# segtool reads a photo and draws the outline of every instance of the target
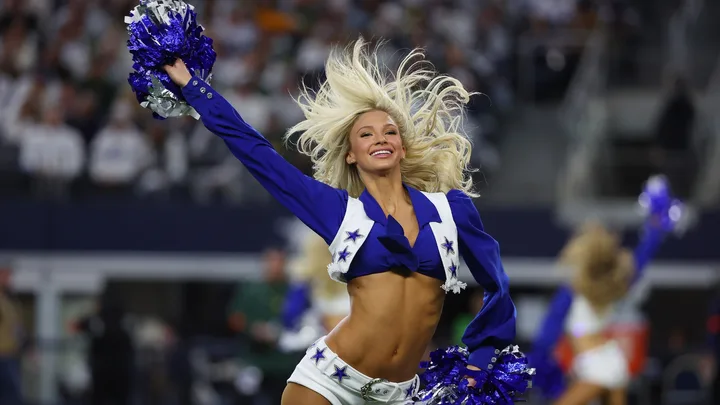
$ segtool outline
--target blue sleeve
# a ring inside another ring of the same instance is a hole
[[[336,189],[305,175],[276,152],[269,141],[243,120],[236,110],[219,94],[209,84],[194,76],[183,89],[183,94],[187,101],[200,115],[203,123],[209,130],[222,138],[233,154],[261,184],[268,192],[329,244],[334,238],[343,219],[349,194],[345,191]]]
[[[310,306],[310,286],[306,283],[297,282],[291,285],[286,295],[283,308],[282,319],[284,328],[291,330],[295,330],[302,316]]]
[[[648,264],[657,251],[665,236],[665,232],[657,226],[652,225],[652,218],[644,227],[641,239],[634,251],[635,272],[631,284],[634,284],[641,279]]]
[[[554,351],[560,339],[563,335],[565,320],[571,306],[573,297],[572,289],[567,285],[561,287],[555,294],[551,302],[534,340],[532,350],[528,356],[528,360],[531,367],[535,368],[536,374],[533,380],[533,386],[547,399],[554,400],[564,393],[566,388],[566,383],[563,370],[554,356]]]
[[[536,357],[543,357],[551,354],[563,334],[565,320],[572,303],[573,297],[572,289],[568,286],[562,286],[555,294],[549,306],[548,310],[535,338],[533,343],[532,352]]]
[[[498,243],[484,231],[480,216],[471,199],[465,193],[453,189],[447,196],[458,231],[458,240],[459,251],[475,279],[485,291],[483,306],[481,310],[470,323],[463,334],[462,341],[468,348],[470,353],[468,363],[482,369],[488,369],[488,365],[493,363],[492,359],[502,349],[513,343],[516,336],[516,309],[509,293],[509,281],[501,263]]]

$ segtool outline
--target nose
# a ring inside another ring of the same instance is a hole
[[[387,143],[387,139],[385,135],[383,134],[378,134],[380,135],[376,135],[376,144],[385,144]]]

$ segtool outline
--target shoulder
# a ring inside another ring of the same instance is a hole
[[[462,191],[461,190],[453,189],[448,192],[446,196],[454,217],[461,219],[466,219],[470,217],[478,217],[479,215],[472,198]]]
[[[430,192],[420,191],[425,197],[434,202],[439,201],[447,201],[450,205],[459,204],[473,204],[471,197],[461,190],[456,189],[452,189],[446,193],[444,192]]]
[[[452,205],[454,203],[459,204],[473,204],[472,198],[463,191],[457,189],[453,189],[447,192],[446,196],[448,200]]]

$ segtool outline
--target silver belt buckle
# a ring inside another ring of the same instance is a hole
[[[370,399],[370,394],[372,394],[372,386],[376,384],[381,383],[387,382],[387,380],[386,379],[378,378],[374,378],[369,382],[361,387],[360,391],[361,395],[361,398],[366,401],[374,401],[371,397]]]

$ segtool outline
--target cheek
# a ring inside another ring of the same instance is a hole
[[[395,150],[399,150],[402,151],[401,157],[404,157],[406,151],[403,144],[402,139],[399,137],[396,138],[392,140],[394,141],[392,143]]]
[[[354,138],[350,140],[350,145],[349,152],[356,157],[362,156],[367,150],[368,145],[365,143],[363,138]]]

